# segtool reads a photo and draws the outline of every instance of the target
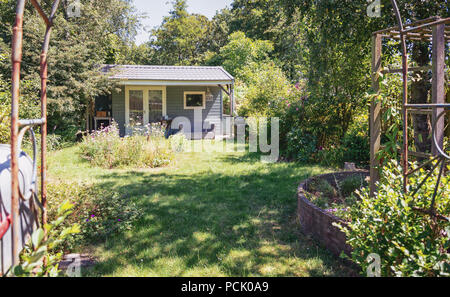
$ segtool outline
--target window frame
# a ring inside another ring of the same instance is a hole
[[[163,108],[162,117],[167,116],[167,86],[148,86],[130,85],[126,85],[125,88],[125,126],[127,126],[131,123],[129,122],[130,118],[130,112],[129,91],[144,91],[144,125],[147,125],[149,122],[149,90],[161,90],[163,93]]]
[[[184,109],[186,110],[205,109],[206,107],[206,92],[204,91],[185,91],[184,94]],[[202,95],[202,106],[187,106],[187,96],[190,95]]]

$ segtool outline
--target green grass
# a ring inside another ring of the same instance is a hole
[[[95,183],[100,187],[110,188],[137,202],[144,212],[143,216],[129,232],[116,236],[97,246],[84,248],[100,261],[88,274],[95,276],[342,276],[350,273],[341,260],[333,256],[314,241],[300,233],[296,215],[296,190],[300,181],[312,175],[324,173],[326,169],[316,166],[305,166],[290,163],[270,164],[261,163],[257,155],[241,153],[179,153],[170,167],[145,170],[106,170],[92,167],[77,156],[77,147],[71,147],[51,154],[49,160],[49,179],[83,180]]]

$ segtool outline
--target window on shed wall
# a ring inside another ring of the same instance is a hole
[[[184,95],[184,108],[187,109],[205,109],[206,105],[205,99],[206,95],[205,92],[185,92]]]

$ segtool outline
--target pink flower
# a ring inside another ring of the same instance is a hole
[[[288,107],[292,106],[290,105],[292,104],[288,104]]]
[[[296,111],[299,111],[299,108],[296,108]]]
[[[299,90],[300,85],[299,81],[295,86],[296,89]]]

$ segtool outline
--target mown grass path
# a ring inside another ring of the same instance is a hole
[[[76,146],[51,154],[49,163],[50,179],[82,180],[95,183],[100,187],[107,187],[122,194],[124,198],[137,202],[144,212],[144,216],[138,221],[132,230],[109,239],[100,245],[87,248],[100,262],[89,274],[105,276],[341,276],[349,273],[341,261],[322,248],[314,241],[300,233],[296,216],[296,190],[300,181],[312,175],[324,173],[325,168],[286,163],[274,164],[262,164],[256,155],[241,153],[180,153],[170,167],[150,170],[107,170],[91,167],[76,155]]]

